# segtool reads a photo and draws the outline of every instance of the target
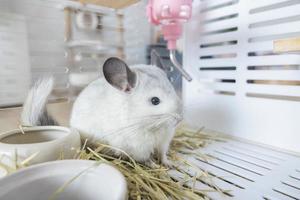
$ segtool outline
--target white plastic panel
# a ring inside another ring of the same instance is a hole
[[[31,79],[30,78],[30,67],[29,62],[27,34],[27,29],[24,15],[19,15],[10,13],[6,13],[2,12],[0,15],[0,77],[0,106],[11,106],[21,102],[24,98],[29,87]]]
[[[183,97],[184,101],[185,118],[194,126],[202,126],[238,137],[284,149],[300,152],[300,54],[273,54],[273,40],[300,36],[300,0],[199,0],[194,2],[194,15],[191,21],[186,25],[185,34],[184,67],[193,75],[194,81],[190,83],[184,83]]]
[[[193,157],[181,155],[191,163],[198,166],[202,170],[209,174],[210,178],[205,179],[204,177],[196,182],[195,187],[200,190],[214,190],[214,186],[218,187],[220,192],[207,192],[208,199],[213,200],[234,200],[296,200],[300,199],[300,171],[298,170],[300,166],[300,157],[292,155],[257,145],[230,139],[226,139],[218,141],[213,141],[203,148],[199,149],[199,153],[206,156],[207,159],[202,158],[205,156]],[[187,172],[192,176],[200,172],[191,167],[189,168],[181,168],[181,170]],[[171,175],[178,178],[183,176],[175,171],[171,171]],[[194,183],[187,183],[192,185]]]

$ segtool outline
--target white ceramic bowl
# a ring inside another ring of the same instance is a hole
[[[36,127],[24,128],[25,135],[19,130],[15,130],[7,132],[0,134],[0,162],[10,167],[14,167],[17,160],[18,165],[31,156],[35,155],[28,164],[34,164],[49,161],[56,160],[62,157],[65,159],[70,159],[74,157],[75,153],[79,150],[81,146],[80,136],[77,130],[58,126],[40,126]]]
[[[64,160],[60,161],[55,161],[32,166],[21,170],[0,180],[0,200],[47,200],[62,186],[73,178],[77,176],[63,191],[56,196],[55,200],[123,200],[127,199],[127,186],[125,178],[118,170],[111,166],[106,164],[98,164],[94,161],[76,160]]]

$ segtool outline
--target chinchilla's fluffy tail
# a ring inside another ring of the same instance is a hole
[[[56,125],[58,124],[48,113],[46,108],[47,100],[53,88],[53,78],[51,77],[49,78],[44,78],[37,81],[30,91],[25,102],[23,106],[23,110],[21,116],[21,121],[22,125],[29,126],[47,126]]]

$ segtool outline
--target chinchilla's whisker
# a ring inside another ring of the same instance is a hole
[[[118,134],[123,131],[125,131],[129,129],[130,131],[130,128],[139,128],[139,123],[135,123],[131,124],[127,126],[125,126],[119,129],[116,129],[108,131],[107,130],[107,134],[101,137],[101,139],[109,136],[114,136],[112,135]]]
[[[143,128],[144,129],[150,129],[154,127],[160,127],[164,122],[168,120],[169,119],[165,117],[165,119],[161,118],[159,118],[159,119],[152,122],[150,122],[142,124],[141,125],[139,128],[139,129]],[[138,131],[133,131],[128,135],[126,136],[131,137],[139,133]]]
[[[133,126],[129,126],[125,128],[119,130],[118,129],[116,133],[120,133],[123,135],[127,136],[128,138],[140,133],[141,132],[136,130],[145,129],[158,129],[164,124],[168,121],[172,119],[174,119],[174,115],[166,114],[164,115],[160,115],[160,118],[157,118],[157,120],[148,120],[147,122],[141,123],[141,122],[136,124]],[[105,136],[111,136],[111,134],[107,135]],[[135,126],[135,125],[139,125],[137,126]]]
[[[144,128],[140,125],[139,127],[129,130],[124,131],[121,133],[129,138],[133,136],[135,136],[135,135],[140,133],[141,132],[136,130],[141,130],[139,129]]]
[[[131,133],[130,131],[128,135],[125,136],[129,137],[136,136],[134,135],[141,133],[138,131],[131,131]],[[151,126],[152,128],[153,124],[154,123],[142,126],[143,129],[150,129]]]
[[[174,116],[173,114],[160,114],[158,115],[152,115],[139,118],[140,119],[138,122],[133,123],[129,125],[116,130],[108,131],[106,135],[103,136],[99,139],[105,139],[106,137],[113,136],[119,134],[121,134],[130,137],[139,133],[139,131],[136,131],[142,128],[144,129],[159,128],[166,122],[171,119],[175,117]],[[141,121],[142,118],[143,121]]]
[[[123,127],[119,129],[112,131],[108,131],[106,135],[103,136],[99,139],[104,139],[104,138],[120,134],[123,134],[129,131],[136,130],[134,129],[139,129],[139,124],[135,124],[125,127]]]
[[[145,119],[143,120],[152,119],[162,118],[160,117],[164,116],[164,114],[159,114],[155,115],[143,116],[136,117],[128,118],[126,119],[131,120],[138,119],[136,120]]]
[[[140,120],[139,122],[133,123],[127,126],[125,126],[121,128],[116,130],[108,131],[108,133],[100,138],[104,138],[109,136],[112,136],[116,134],[127,134],[125,133],[133,131],[139,129],[140,129],[143,123],[142,124]],[[148,119],[147,121],[149,121]]]
[[[170,116],[165,116],[163,117],[151,124],[148,128],[154,128],[152,127],[158,128],[166,122],[171,119]]]

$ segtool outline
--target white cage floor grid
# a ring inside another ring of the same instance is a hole
[[[208,197],[211,199],[216,199],[257,200],[261,199],[268,200],[296,200],[300,199],[300,157],[294,155],[253,144],[231,139],[227,139],[223,141],[215,141],[209,144],[204,149],[198,150],[212,158],[207,160],[200,158],[185,157],[187,160],[196,165],[209,174],[214,177],[212,180],[196,182],[195,188],[203,190],[213,190],[214,184],[225,191],[223,193],[213,192],[208,192]],[[189,169],[183,169],[192,175],[195,175],[195,172],[192,167]],[[181,176],[174,171],[170,173],[178,177]]]

